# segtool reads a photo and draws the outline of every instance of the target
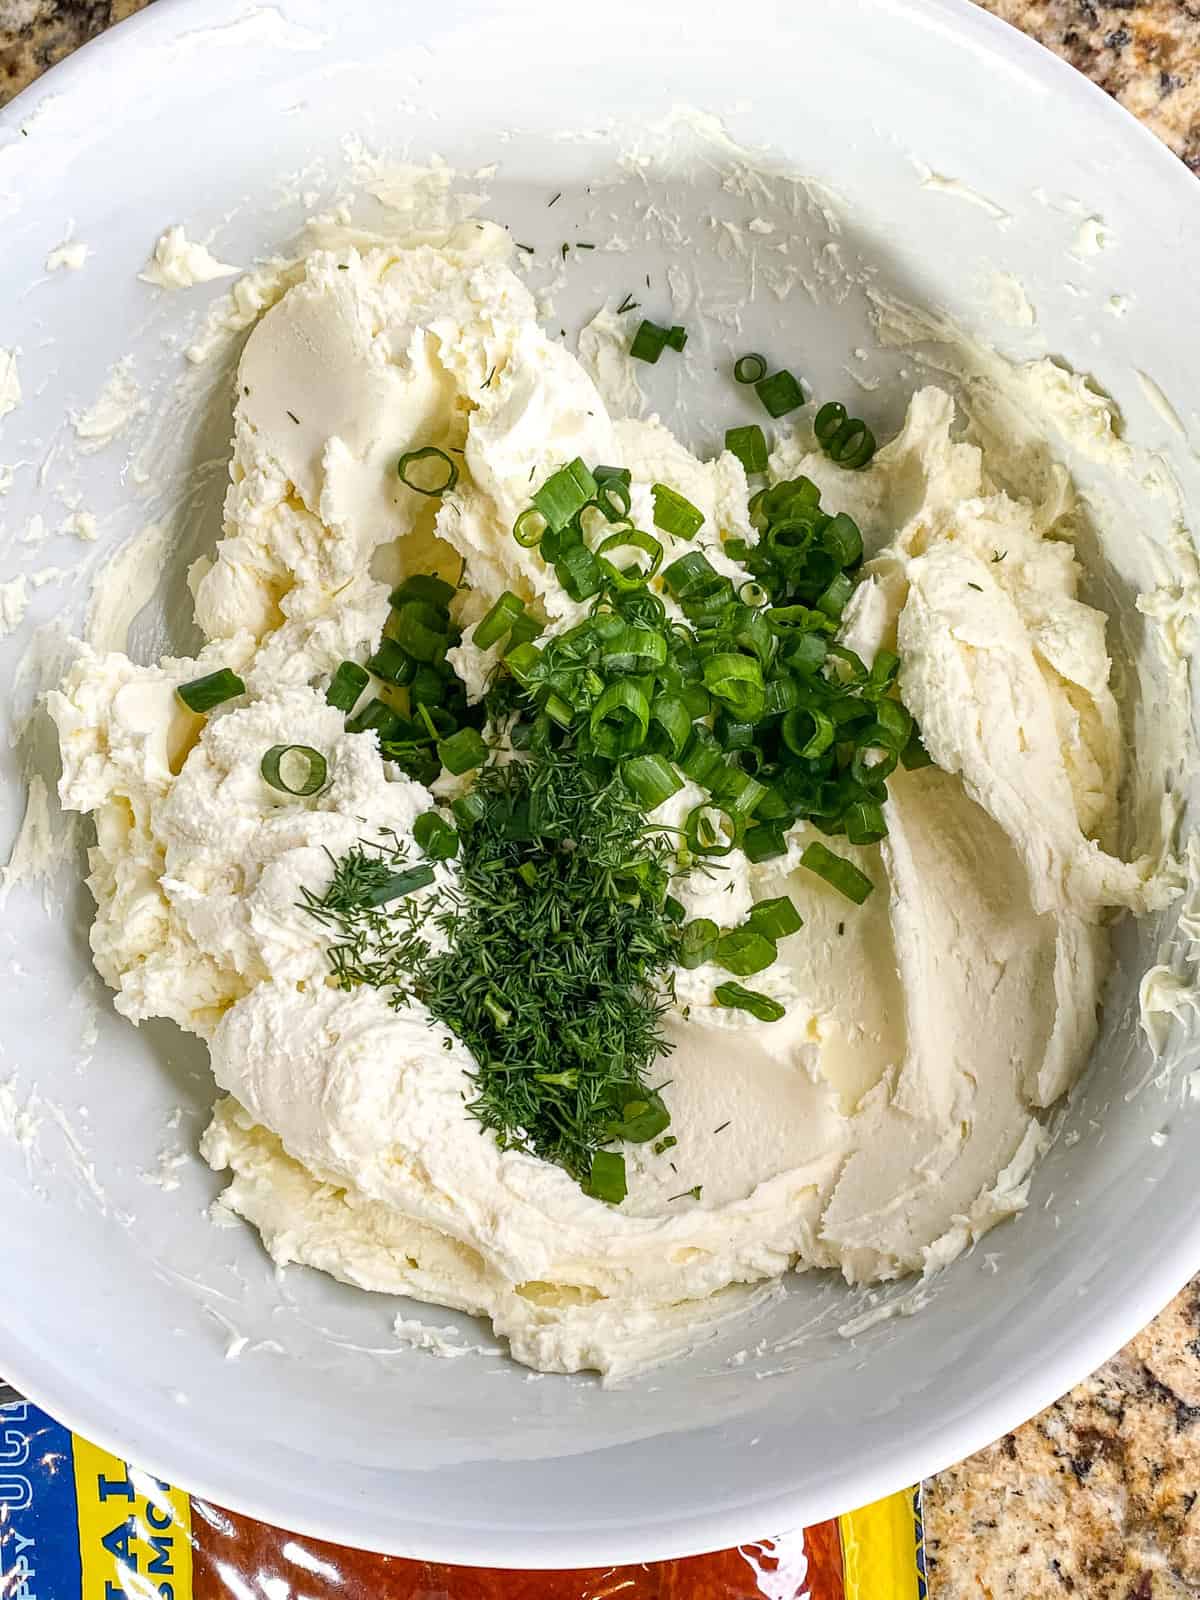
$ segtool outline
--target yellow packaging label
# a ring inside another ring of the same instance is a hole
[[[922,1533],[918,1495],[914,1491],[897,1493],[838,1518],[842,1548],[845,1600],[924,1600]]]
[[[111,1455],[76,1435],[73,1454],[81,1570],[80,1600],[120,1600],[135,1595],[141,1600],[190,1600],[192,1589],[191,1512],[187,1495]]]

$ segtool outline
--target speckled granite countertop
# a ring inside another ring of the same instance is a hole
[[[1200,1600],[1200,1277],[1158,1319],[1094,1376],[1020,1429],[925,1485],[931,1600],[1144,1600]],[[1034,36],[1083,71],[1142,120],[1200,175],[1200,0],[988,0],[987,9]],[[143,8],[151,0],[0,0],[0,104],[102,29]]]

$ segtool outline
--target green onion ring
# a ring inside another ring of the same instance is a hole
[[[691,810],[685,820],[684,831],[689,851],[695,855],[724,857],[732,852],[738,840],[739,830],[737,819],[721,806],[705,801]],[[729,842],[723,844],[719,842],[722,830],[730,834]],[[715,823],[711,820],[714,816],[719,820]],[[723,830],[723,824],[728,824],[728,828]]]
[[[765,377],[767,370],[767,362],[761,354],[751,352],[738,357],[734,364],[733,369],[734,380],[743,385],[753,384]]]
[[[293,797],[308,797],[320,791],[326,784],[328,771],[325,757],[313,747],[296,744],[277,744],[268,749],[260,763],[260,772],[267,783],[278,791]],[[305,762],[304,775],[295,783],[290,783],[284,773],[283,766],[285,761],[292,765],[297,761]]]
[[[652,536],[636,528],[629,528],[611,534],[600,543],[595,553],[601,560],[601,568],[618,589],[628,592],[643,587],[658,572],[663,556],[662,544]],[[605,555],[607,551],[622,548],[637,549],[650,556],[650,565],[633,573],[626,573],[617,568]]]
[[[530,506],[520,513],[513,525],[513,536],[518,545],[527,548],[536,547],[541,541],[548,527],[546,519],[536,507]]]
[[[402,482],[412,490],[428,497],[440,497],[454,488],[459,476],[458,466],[446,452],[437,447],[428,446],[404,453],[398,461],[397,472]],[[436,459],[444,464],[444,480],[431,486],[424,486],[407,476],[409,468],[417,463]]]
[[[649,724],[649,704],[645,692],[631,679],[618,679],[606,687],[593,706],[589,717],[589,727],[592,739],[599,753],[611,759],[632,753],[644,742]]]

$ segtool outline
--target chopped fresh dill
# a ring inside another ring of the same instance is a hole
[[[469,1048],[477,1065],[472,1113],[504,1148],[522,1149],[563,1167],[583,1183],[597,1149],[620,1139],[649,1139],[662,1132],[668,1115],[646,1074],[670,1048],[660,1028],[675,948],[672,925],[664,911],[673,854],[671,838],[651,828],[619,777],[599,778],[575,758],[533,753],[527,760],[483,767],[472,793],[485,803],[482,819],[462,833],[454,887],[437,890],[435,902],[396,897],[380,908],[371,900],[411,869],[395,837],[356,848],[338,860],[323,896],[305,892],[303,903],[332,932],[329,961],[337,983],[348,989],[364,983],[384,990],[397,1009],[417,998]],[[432,922],[449,946],[435,951],[421,929]]]
[[[638,308],[640,303],[627,293],[621,303],[616,309],[616,314],[620,315],[626,313],[631,310]]]

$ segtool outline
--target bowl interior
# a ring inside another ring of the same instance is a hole
[[[43,573],[24,626],[0,644],[6,738],[0,833],[16,834],[29,771],[54,772],[45,724],[29,710],[85,616],[89,580],[125,541],[142,538],[120,573],[139,656],[192,643],[180,598],[185,565],[218,536],[230,407],[227,359],[190,367],[181,352],[223,284],[168,295],[135,280],[159,232],[176,221],[239,266],[277,250],[370,164],[367,151],[448,164],[535,255],[549,323],[570,335],[602,305],[633,295],[648,315],[689,325],[687,358],[645,372],[648,402],[703,451],[752,411],[726,380],[730,358],[748,348],[774,352],[822,393],[842,393],[884,438],[925,373],[913,352],[879,348],[867,289],[946,309],[1020,360],[1051,354],[1095,375],[1123,407],[1131,435],[1165,452],[1194,498],[1200,420],[1171,425],[1139,371],[1176,402],[1200,388],[1200,346],[1177,335],[1199,316],[1200,201],[1188,174],[1082,80],[968,5],[850,0],[838,8],[780,7],[755,42],[735,13],[610,5],[603,27],[540,0],[503,19],[470,2],[384,17],[368,0],[291,0],[266,10],[228,0],[171,0],[102,40],[0,116],[0,210],[6,235],[0,345],[18,346],[24,405],[0,423],[0,462],[17,468],[1,509],[5,577]],[[1200,1096],[1186,1092],[1197,1053],[1177,1035],[1157,1070],[1135,1026],[1137,981],[1160,931],[1123,925],[1101,1043],[1017,1225],[1005,1224],[934,1285],[863,1296],[818,1273],[790,1279],[784,1295],[675,1364],[618,1388],[518,1370],[484,1329],[449,1313],[359,1293],[298,1268],[277,1275],[248,1228],[217,1229],[205,1214],[221,1183],[194,1155],[214,1092],[202,1048],[165,1023],[130,1029],[89,966],[79,833],[51,813],[56,864],[48,881],[14,883],[0,911],[0,959],[8,976],[0,1032],[0,1172],[6,1297],[0,1368],[80,1430],[183,1485],[288,1526],[393,1552],[468,1562],[551,1566],[645,1559],[726,1545],[838,1512],[941,1466],[1021,1420],[1114,1350],[1200,1262]],[[146,407],[108,447],[86,454],[69,425],[126,356]],[[1149,567],[1132,547],[1108,552],[1106,600],[1135,628],[1132,600]],[[441,1362],[395,1339],[397,1310],[476,1349]],[[996,273],[1019,277],[1038,314],[1031,326],[998,318]],[[46,274],[43,258],[70,231],[93,250],[82,271]],[[58,530],[75,495],[101,522],[95,547]],[[878,1305],[900,1313],[854,1335],[846,1325]],[[1110,242],[1091,255],[1080,244],[1090,217]]]

